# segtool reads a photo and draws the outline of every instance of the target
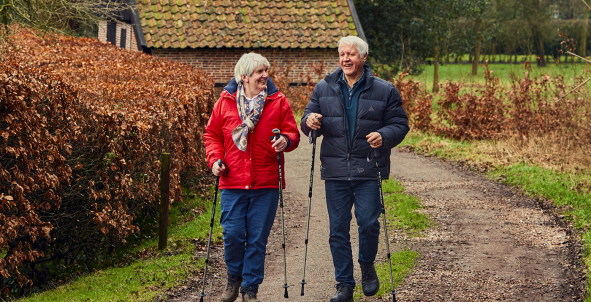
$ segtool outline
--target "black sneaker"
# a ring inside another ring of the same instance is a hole
[[[228,275],[227,281],[227,285],[223,293],[222,292],[222,296],[221,300],[224,302],[232,302],[234,301],[238,298],[240,286],[243,277]]]
[[[365,265],[361,264],[360,265],[362,276],[362,286],[363,292],[365,296],[374,296],[379,290],[379,280],[375,268],[374,264]]]
[[[257,299],[258,288],[248,287],[243,287],[241,290],[242,294],[242,298],[243,302],[259,302],[261,301]]]
[[[337,285],[335,286],[337,290],[335,295],[330,299],[330,302],[352,302],[353,300],[353,292],[354,288],[349,286],[341,285]]]

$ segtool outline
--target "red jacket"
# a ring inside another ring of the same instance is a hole
[[[268,78],[267,87],[268,96],[260,119],[253,132],[249,133],[246,152],[240,151],[235,145],[232,139],[232,131],[242,123],[238,112],[236,98],[237,83],[233,79],[225,88],[215,105],[204,134],[207,159],[210,167],[219,159],[223,160],[229,170],[220,177],[220,189],[247,189],[278,188],[279,179],[277,153],[272,147],[270,137],[274,135],[271,130],[275,128],[280,129],[282,134],[289,138],[289,145],[283,152],[289,152],[297,148],[300,139],[300,135],[290,105],[285,97]],[[282,187],[285,188],[285,173],[282,171],[283,179]],[[284,159],[282,155],[282,170],[284,169]]]

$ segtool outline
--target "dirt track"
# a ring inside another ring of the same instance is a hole
[[[579,255],[580,249],[577,241],[572,239],[572,228],[565,222],[556,218],[550,203],[525,197],[517,190],[491,181],[460,166],[396,149],[392,155],[392,177],[402,182],[407,193],[419,197],[426,208],[422,210],[437,224],[422,237],[408,238],[404,233],[394,232],[390,233],[393,251],[407,247],[420,253],[414,272],[406,277],[398,289],[397,301],[580,301],[584,298],[585,286]],[[310,169],[311,146],[304,139],[298,149],[286,155],[286,177],[288,185],[285,194],[286,235],[289,299],[284,299],[283,259],[281,245],[281,232],[278,213],[269,243],[265,279],[259,290],[259,298],[263,301],[327,301],[334,293],[334,273],[328,243],[328,220],[325,203],[324,185],[319,176],[319,142],[317,150],[310,235],[306,276],[307,282],[305,296],[300,296],[307,206]],[[209,279],[205,301],[219,301],[220,292],[224,284],[225,271],[222,247],[218,246],[212,257],[214,269]],[[169,293],[169,301],[199,301],[200,275],[188,280],[186,285]],[[357,254],[357,233],[352,231],[353,255]],[[385,258],[385,250],[382,243],[378,257],[382,262]],[[356,267],[356,279],[360,282],[360,271]],[[375,298],[364,298],[365,301],[379,301]],[[353,220],[352,230],[357,229]]]

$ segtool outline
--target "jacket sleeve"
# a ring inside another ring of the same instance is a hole
[[[312,129],[308,127],[306,123],[306,119],[308,118],[309,114],[314,113],[322,114],[319,102],[320,92],[323,80],[317,84],[314,89],[310,100],[306,107],[300,123],[301,130],[307,137]],[[322,127],[317,130],[317,137],[321,136]]]
[[[406,113],[402,106],[402,102],[400,94],[393,85],[390,90],[385,110],[382,119],[382,123],[384,126],[376,131],[382,135],[382,148],[390,149],[401,143],[404,139],[409,130],[408,122],[408,118]]]
[[[205,130],[204,139],[205,143],[206,155],[209,167],[211,168],[214,163],[219,159],[222,159],[225,163],[224,156],[225,153],[224,148],[224,138],[222,130],[223,116],[221,115],[222,99],[221,97],[214,106],[214,108]]]
[[[281,134],[285,135],[288,139],[288,147],[283,152],[289,152],[296,149],[298,147],[300,139],[300,134],[290,105],[287,99],[283,96],[281,103],[281,116],[283,117],[280,130],[281,130]]]

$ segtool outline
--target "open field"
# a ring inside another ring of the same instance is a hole
[[[472,65],[468,64],[446,64],[439,67],[439,82],[443,83],[448,80],[455,82],[463,82],[466,87],[474,87],[478,84],[484,84],[485,80],[483,74],[485,69],[483,65],[479,66],[478,76],[471,76]],[[548,66],[544,67],[531,66],[530,78],[539,78],[544,75],[548,75],[552,78],[558,76],[562,76],[567,84],[575,84],[575,77],[583,72],[587,65],[583,64],[548,64]],[[489,69],[492,70],[494,75],[499,78],[501,85],[509,85],[511,78],[511,72],[520,78],[524,77],[527,71],[524,64],[489,64]],[[420,75],[410,76],[408,77],[414,80],[419,81],[430,91],[432,87],[434,72],[434,65],[428,65]]]

